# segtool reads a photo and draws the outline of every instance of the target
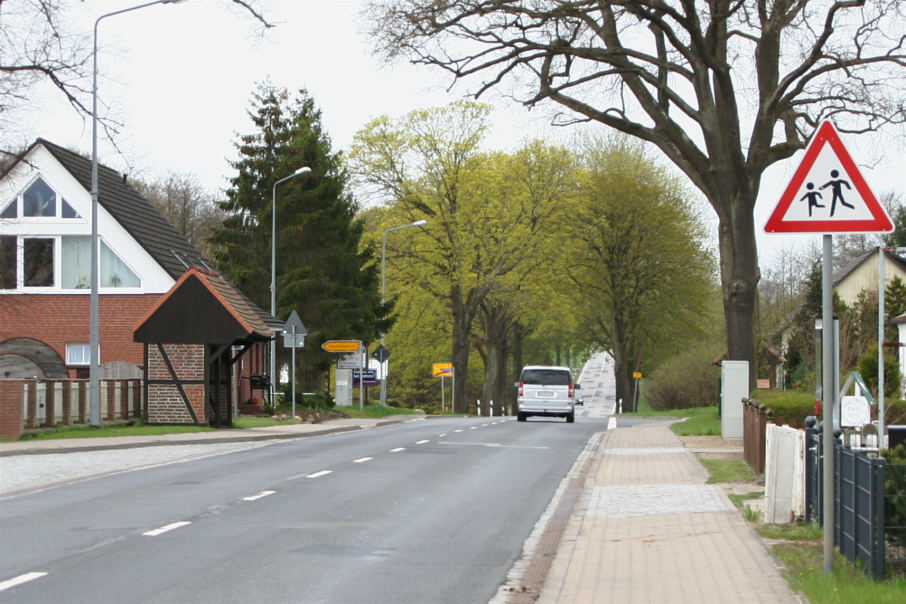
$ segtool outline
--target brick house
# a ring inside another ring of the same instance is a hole
[[[40,138],[0,177],[0,379],[47,378],[87,379],[90,349],[89,295],[91,212],[91,160]],[[144,344],[133,340],[133,330],[188,269],[196,267],[212,272],[210,264],[168,221],[127,183],[126,177],[107,167],[99,166],[98,228],[100,252],[99,293],[101,377],[142,377],[145,361]],[[265,347],[259,346],[245,354],[236,369],[246,375],[266,373]],[[249,380],[239,381],[236,401],[250,398]],[[267,313],[253,307],[273,329],[276,320]]]

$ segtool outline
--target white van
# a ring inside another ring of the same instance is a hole
[[[523,368],[519,382],[515,384],[518,389],[517,398],[517,421],[525,421],[528,416],[544,416],[565,417],[568,423],[574,422],[574,416],[575,389],[579,388],[579,384],[574,384],[570,369],[562,366],[530,365]]]

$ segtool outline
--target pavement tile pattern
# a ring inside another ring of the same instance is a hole
[[[707,476],[699,461],[664,424],[644,424],[607,431],[578,502],[537,602],[542,604],[643,603],[805,602],[804,598],[792,593],[775,562],[750,526],[718,487],[704,484]]]

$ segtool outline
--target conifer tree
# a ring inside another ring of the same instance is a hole
[[[312,172],[281,183],[276,189],[276,271],[278,319],[286,319],[294,308],[310,332],[304,349],[296,351],[301,370],[296,377],[307,389],[319,386],[335,356],[322,352],[319,344],[328,339],[359,339],[369,343],[386,327],[382,322],[387,310],[380,302],[379,271],[372,248],[359,249],[364,223],[357,216],[357,205],[346,189],[348,178],[339,153],[332,151],[329,136],[322,130],[320,110],[304,88],[293,98],[266,80],[252,95],[252,108],[249,113],[256,131],[239,136],[236,146],[240,158],[230,163],[239,173],[231,179],[226,201],[220,206],[228,215],[212,238],[217,250],[215,257],[220,269],[254,302],[264,309],[270,309],[272,201],[275,183],[306,165]],[[278,363],[289,355],[278,342]]]

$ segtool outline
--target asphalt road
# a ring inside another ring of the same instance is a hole
[[[512,418],[436,418],[377,429],[289,441],[67,484],[0,500],[0,602],[177,602],[486,603],[494,595],[560,483],[592,435],[606,427],[604,390],[595,395],[582,384],[586,405],[573,424],[536,417],[519,424]],[[600,370],[588,376],[597,385]]]

